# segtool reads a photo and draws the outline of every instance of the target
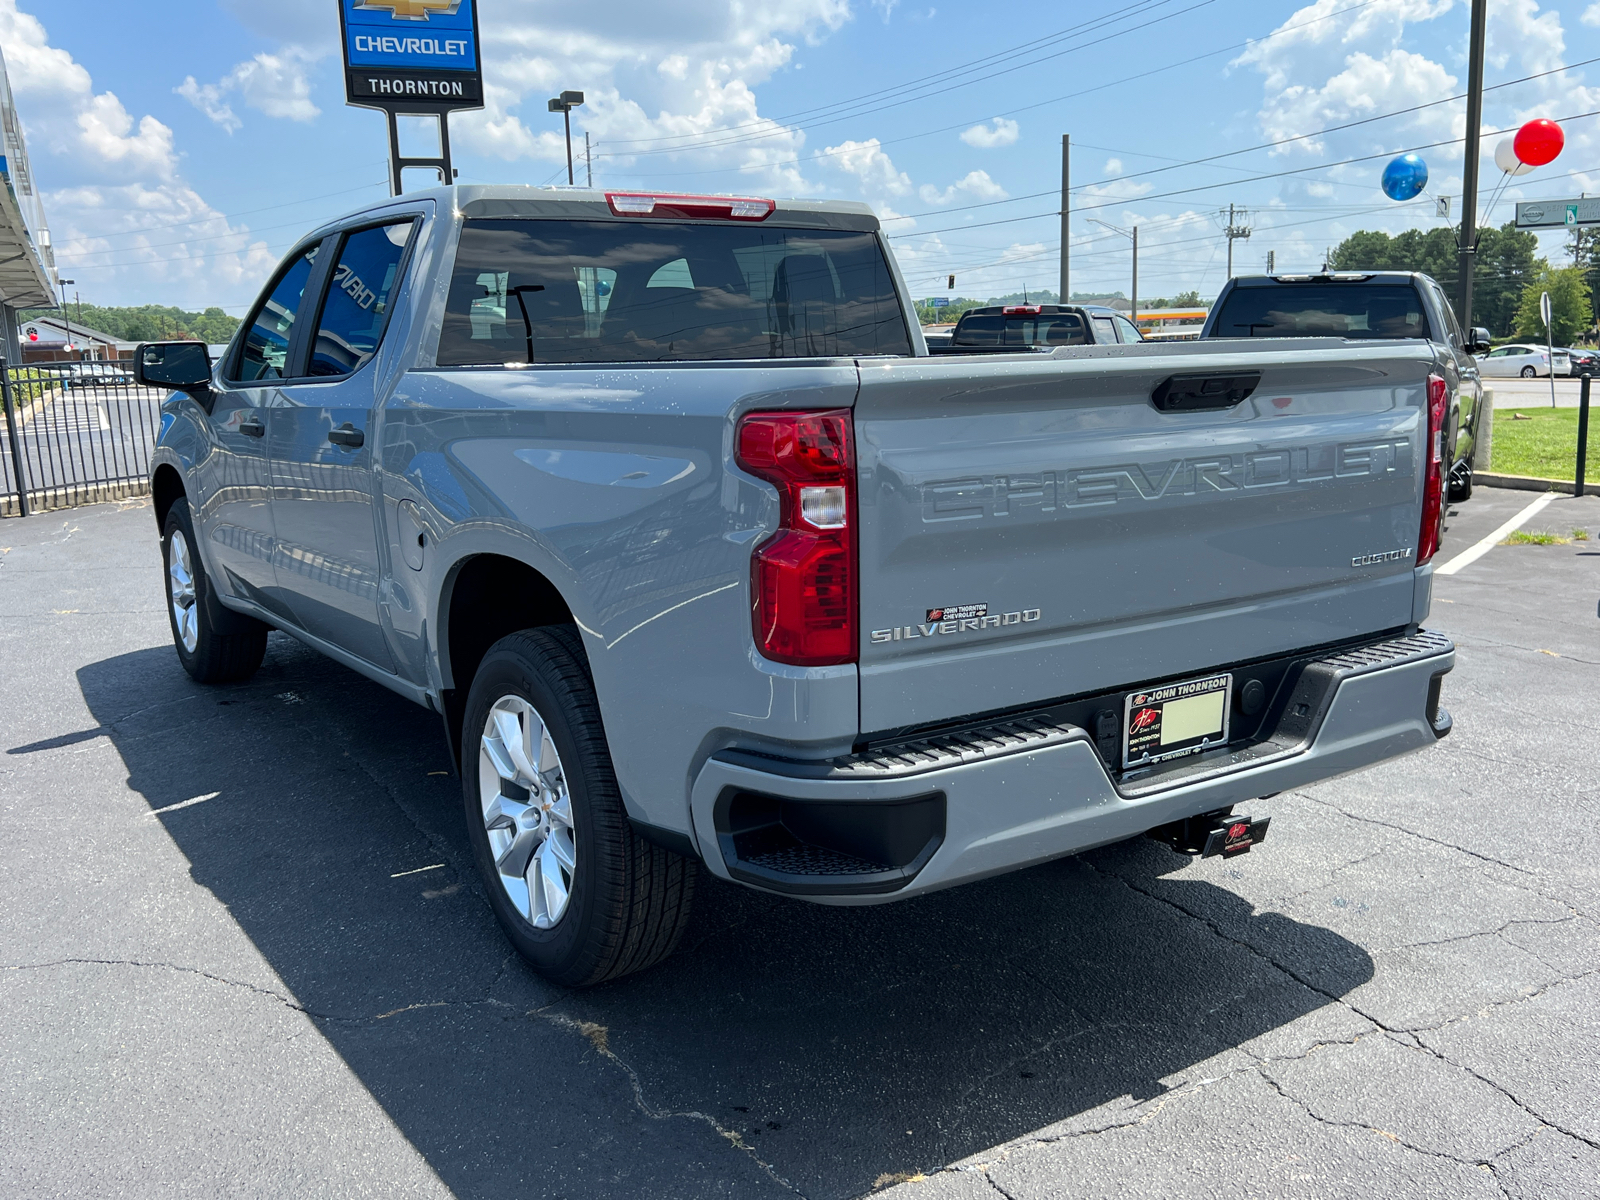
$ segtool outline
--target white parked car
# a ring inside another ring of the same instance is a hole
[[[1493,349],[1479,360],[1481,376],[1490,377],[1524,377],[1549,376],[1552,372],[1551,352],[1544,347],[1531,344],[1510,344]],[[1554,374],[1564,376],[1570,373],[1570,361],[1566,350],[1556,349],[1554,353]]]

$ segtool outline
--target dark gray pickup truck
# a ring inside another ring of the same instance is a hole
[[[676,944],[700,869],[753,888],[837,905],[888,902],[1152,832],[1187,852],[1244,853],[1265,827],[1233,806],[1428,746],[1451,728],[1439,694],[1455,655],[1449,639],[1424,629],[1441,520],[1446,385],[1427,342],[1320,339],[1062,347],[1048,352],[930,358],[876,218],[860,204],[464,185],[406,195],[328,222],[294,246],[217,364],[198,343],[150,343],[135,356],[142,382],[170,388],[151,479],[178,659],[202,683],[248,678],[276,628],[441,715],[487,897],[510,939],[537,969],[566,984],[589,984],[651,965]]]
[[[1490,331],[1480,327],[1464,333],[1441,286],[1425,273],[1377,271],[1234,277],[1224,285],[1199,336],[1203,338],[1290,338],[1335,336],[1358,341],[1412,339],[1430,343],[1437,374],[1446,381],[1448,404],[1444,433],[1450,502],[1469,500],[1473,484],[1472,462],[1483,392],[1477,355],[1490,347]]]

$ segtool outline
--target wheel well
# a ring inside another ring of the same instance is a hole
[[[573,622],[572,613],[560,594],[545,576],[521,561],[497,555],[478,555],[467,560],[458,570],[445,598],[446,632],[444,651],[452,687],[445,692],[445,718],[453,755],[459,750],[461,721],[467,694],[478,666],[490,647],[501,638],[522,629]]]
[[[174,501],[185,496],[182,480],[177,470],[169,465],[164,464],[158,467],[153,477],[151,490],[153,498],[158,531],[164,530],[167,515]]]

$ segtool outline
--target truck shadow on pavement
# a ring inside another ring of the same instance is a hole
[[[651,972],[580,994],[552,987],[527,971],[501,938],[474,876],[461,818],[460,782],[450,774],[437,718],[277,634],[261,672],[248,684],[212,690],[191,684],[167,647],[97,661],[79,672],[81,691],[140,792],[191,864],[192,878],[217,896],[322,1033],[444,1183],[460,1197],[782,1196],[847,1197],[1054,1126],[1106,1105],[1113,1111],[1199,1078],[1193,1067],[1318,1009],[1373,977],[1368,954],[1330,931],[1263,911],[1213,883],[1184,878],[1184,859],[1145,840],[892,906],[838,910],[757,894],[703,877],[695,921],[677,956]]]

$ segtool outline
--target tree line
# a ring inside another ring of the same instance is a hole
[[[69,304],[65,312],[59,309],[30,309],[19,312],[19,323],[40,318],[68,321],[122,341],[141,342],[164,340],[200,340],[214,345],[229,341],[239,323],[239,318],[230,316],[219,307],[211,307],[199,312],[190,312],[174,307],[155,305],[101,307],[93,304]]]
[[[1573,265],[1559,267],[1538,256],[1538,237],[1508,222],[1500,227],[1481,229],[1474,273],[1473,324],[1486,327],[1494,337],[1543,342],[1546,335],[1538,301],[1542,292],[1550,291],[1552,302],[1551,341],[1566,346],[1582,338],[1595,326],[1594,285],[1600,282],[1600,239],[1595,230],[1578,230],[1567,246]],[[1328,267],[1339,272],[1388,270],[1422,272],[1437,280],[1454,302],[1458,294],[1459,261],[1455,229],[1442,227],[1425,230],[1412,229],[1393,236],[1381,231],[1357,231],[1329,252]]]

